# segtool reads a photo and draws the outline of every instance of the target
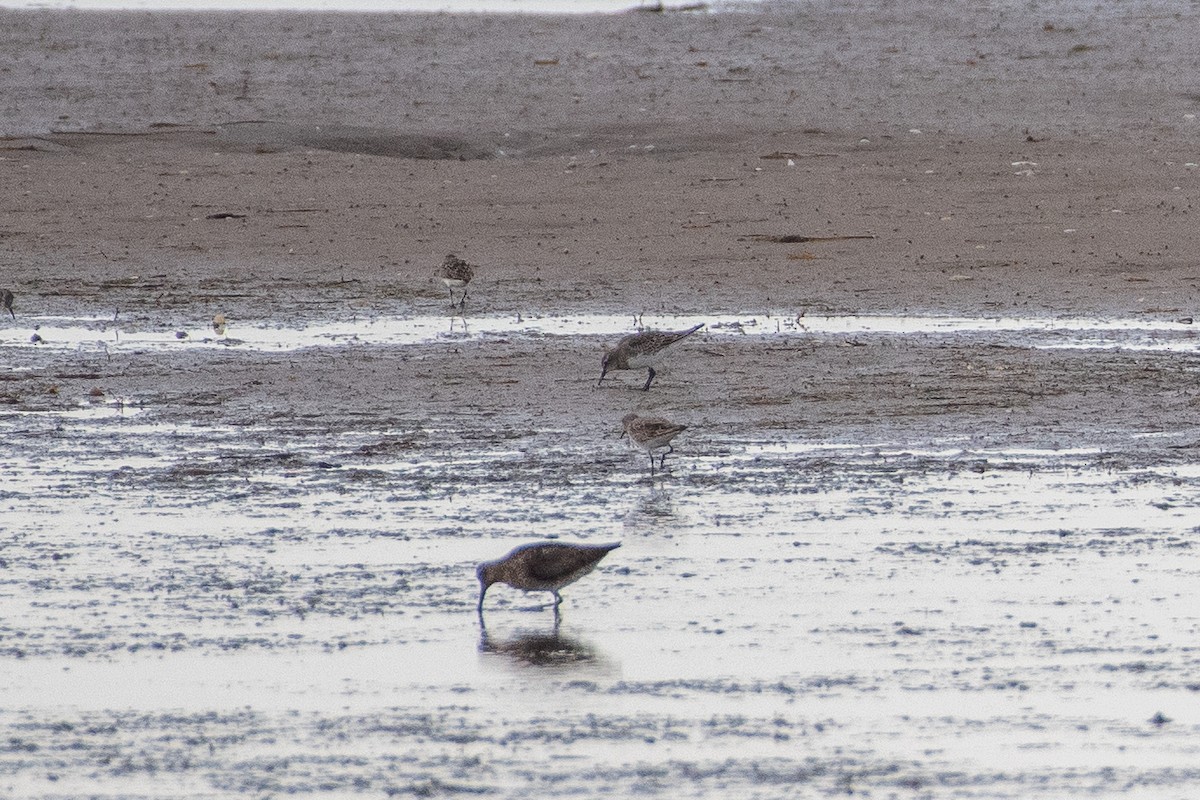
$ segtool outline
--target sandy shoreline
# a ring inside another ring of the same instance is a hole
[[[1152,152],[1095,144],[1078,153],[1054,143],[1023,144],[998,153],[995,143],[960,143],[929,135],[875,145],[870,152],[818,135],[774,138],[733,152],[656,155],[597,154],[577,160],[552,157],[475,161],[418,161],[305,149],[250,153],[222,148],[219,134],[160,134],[138,137],[55,136],[56,151],[9,151],[7,165],[10,198],[4,233],[8,279],[24,312],[59,312],[73,304],[129,308],[206,302],[196,313],[211,316],[213,303],[243,318],[273,314],[272,297],[322,304],[341,293],[364,308],[390,312],[427,308],[442,292],[429,278],[444,252],[458,252],[481,266],[475,287],[473,313],[527,313],[587,309],[611,313],[722,311],[794,314],[815,311],[1188,316],[1194,311],[1196,228],[1190,225],[1195,174],[1187,147],[1158,145]],[[776,244],[771,237],[813,238]]]
[[[59,306],[65,290],[147,274],[165,274],[171,296],[262,282],[271,295],[282,278],[303,292],[353,275],[370,305],[433,291],[427,272],[450,250],[483,264],[476,295],[487,310],[582,307],[628,310],[945,310],[1052,313],[1189,313],[1197,230],[1190,217],[1197,181],[1195,97],[1186,86],[1196,55],[1181,52],[1196,27],[1196,12],[1175,4],[1142,4],[1101,19],[1078,4],[1046,6],[1039,17],[936,7],[914,16],[890,6],[852,11],[817,8],[729,15],[633,14],[595,17],[387,16],[2,12],[7,47],[20,57],[0,77],[0,90],[9,100],[1,175],[10,199],[0,220],[7,276],[26,311]],[[788,246],[754,240],[763,236],[876,237]]]

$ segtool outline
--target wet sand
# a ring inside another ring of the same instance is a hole
[[[240,317],[261,317],[262,303],[352,302],[384,310],[436,295],[428,274],[447,251],[479,262],[476,314],[600,307],[603,311],[953,310],[976,313],[1187,313],[1195,285],[1196,123],[1194,9],[1184,3],[1138,3],[1100,14],[1085,4],[1051,3],[1037,10],[972,10],[935,4],[922,14],[884,3],[853,10],[817,6],[747,15],[634,14],[603,17],[376,16],[2,12],[7,46],[22,57],[0,75],[6,106],[2,172],[10,197],[3,221],[7,279],[28,314],[73,301],[117,306],[221,304]],[[850,237],[875,238],[778,244],[754,237]]]
[[[0,249],[17,319],[0,318],[6,456],[0,464],[0,792],[17,797],[146,797],[535,795],[993,797],[1188,797],[1197,789],[1194,506],[1200,481],[1194,345],[1197,11],[1187,4],[1141,3],[1102,13],[1081,3],[1014,9],[780,7],[743,15],[634,14],[595,18],[0,12],[5,47],[20,56],[0,76],[5,108]],[[624,543],[599,569],[568,589],[558,627],[541,597],[493,588],[484,629],[475,616],[474,564],[538,536]],[[706,322],[645,394],[643,373],[618,373],[597,389],[602,348],[640,325],[681,328]],[[616,436],[631,409],[689,424],[659,477]],[[464,314],[456,315],[431,272],[449,251],[478,265]]]

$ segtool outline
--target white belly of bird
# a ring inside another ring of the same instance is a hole
[[[648,452],[668,446],[677,433],[676,431],[671,433],[657,436],[641,441],[635,441],[634,444]]]
[[[466,285],[466,282],[460,279],[448,278],[441,278],[442,282],[449,288],[461,288]]]
[[[649,367],[653,367],[658,372],[662,367],[661,353],[653,353],[655,354],[637,355],[632,355],[628,358],[628,362],[630,369],[641,369]]]

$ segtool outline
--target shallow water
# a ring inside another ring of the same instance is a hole
[[[1184,458],[1132,458],[1080,440],[1065,446],[981,446],[970,436],[824,441],[800,430],[785,438],[722,430],[690,432],[657,478],[616,443],[515,439],[468,419],[449,448],[436,424],[396,448],[387,431],[281,417],[193,419],[105,396],[88,405],[1,411],[10,445],[0,466],[0,742],[0,791],[11,796],[236,797],[290,793],[311,796],[601,794],[702,797],[855,794],[890,797],[1188,797],[1200,783],[1196,578],[1195,515],[1200,469]],[[711,336],[881,336],[899,343],[917,335],[1074,346],[1094,335],[1134,351],[1152,341],[1187,341],[1186,325],[1124,321],[801,319],[804,325],[710,323]],[[560,625],[539,596],[493,587],[481,629],[472,566],[536,535],[622,543],[597,572],[568,588]],[[445,319],[236,326],[236,345],[209,341],[200,347],[293,348],[299,356],[346,347],[350,331],[370,348],[419,348]],[[632,329],[631,319],[558,317],[537,321],[472,320],[466,344],[507,336],[536,351],[546,337],[612,335]],[[200,336],[179,340],[122,331],[120,345],[168,363]],[[4,354],[34,370],[65,351],[6,341]],[[113,331],[46,322],[47,341],[71,341],[65,330]],[[646,320],[658,327],[684,327],[689,318]]]
[[[504,337],[617,336],[643,328],[679,330],[704,323],[707,334],[765,336],[782,338],[867,335],[948,336],[955,334],[985,336],[994,342],[1016,342],[1033,347],[1114,348],[1176,352],[1195,352],[1200,335],[1190,319],[1121,319],[857,315],[743,316],[573,314],[545,316],[484,316],[430,315],[355,317],[284,324],[252,321],[231,324],[220,336],[206,325],[166,330],[158,321],[125,322],[103,318],[27,317],[0,330],[0,347],[36,346],[40,348],[112,353],[131,350],[229,347],[263,351],[286,352],[311,347],[341,347],[349,345],[414,345],[446,340],[467,341]]]

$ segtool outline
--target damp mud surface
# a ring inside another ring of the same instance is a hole
[[[46,320],[44,344],[5,342],[8,451],[0,478],[5,524],[0,592],[0,676],[6,792],[23,797],[423,796],[630,793],[654,796],[826,796],[942,797],[1187,796],[1197,785],[1196,547],[1200,425],[1192,398],[1194,333],[1181,323],[862,318],[787,320],[716,314],[647,393],[638,374],[618,373],[597,387],[599,355],[618,319],[582,316],[549,324],[457,317],[430,318],[253,322],[155,343],[132,326],[90,324],[97,343],[55,347],[70,321]],[[473,566],[531,538],[623,542],[595,572],[569,588],[557,623],[545,596],[493,588],[481,626]],[[634,407],[691,425],[653,479],[646,456],[617,439],[620,415]],[[310,341],[315,332],[358,325],[361,341]],[[445,333],[394,343],[408,331],[445,322]]]
[[[0,10],[7,65],[0,73],[0,287],[14,293],[0,320],[0,796],[17,798],[552,797],[1194,798],[1200,791],[1200,526],[1197,165],[1196,5],[1145,1],[1108,6],[1056,0],[1028,5],[770,3],[750,11],[586,16],[86,13]],[[480,620],[474,565],[538,538],[622,544],[594,572],[566,588],[557,620],[546,595],[493,586]],[[613,372],[598,386],[603,349],[639,328],[682,329],[700,323],[644,393],[645,372]],[[631,410],[688,425],[659,470],[618,435]],[[463,309],[453,309],[432,270],[452,251],[477,266]]]

